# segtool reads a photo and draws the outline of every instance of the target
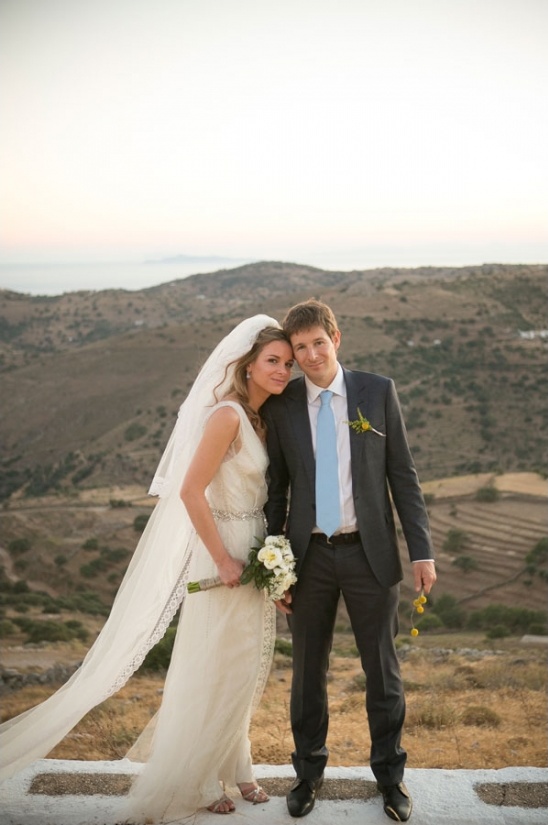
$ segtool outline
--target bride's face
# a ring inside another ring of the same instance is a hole
[[[280,394],[285,388],[290,378],[293,361],[292,349],[288,342],[280,341],[274,341],[265,345],[255,360],[246,368],[249,375],[248,389],[251,393],[254,389],[269,394]]]

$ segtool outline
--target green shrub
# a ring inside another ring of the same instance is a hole
[[[25,632],[29,629],[33,622],[33,620],[27,617],[14,617],[12,620],[15,625],[20,629]]]
[[[528,629],[528,633],[532,635],[546,635],[547,631],[546,624],[540,624],[531,623]]]
[[[89,634],[88,630],[84,626],[81,621],[73,619],[64,622],[65,626],[69,629],[74,636],[82,641],[87,641]]]
[[[97,550],[99,547],[99,543],[97,538],[89,538],[83,543],[82,548],[87,551]]]
[[[81,589],[78,593],[68,596],[59,597],[56,602],[63,610],[75,610],[88,615],[96,615],[107,616],[109,613],[109,607],[102,602],[98,594],[93,591],[85,590],[83,584]]]
[[[124,437],[126,441],[131,442],[136,440],[140,438],[145,435],[147,431],[147,427],[139,423],[135,422],[127,427],[124,433]]]
[[[25,617],[18,617],[13,619],[13,623],[19,627],[27,636],[27,642],[33,643],[46,642],[69,641],[76,638],[87,641],[89,634],[85,627],[78,620],[69,620],[65,622],[50,620],[35,620]]]
[[[275,643],[275,652],[288,656],[292,657],[292,642],[288,640],[281,638],[276,638]]]
[[[89,564],[82,565],[80,568],[80,574],[85,578],[93,578],[97,576],[100,572],[104,572],[107,568],[107,565],[102,558],[97,558],[92,560]]]
[[[470,706],[461,713],[461,722],[465,725],[469,726],[488,727],[499,727],[502,721],[501,717],[497,712],[486,706]]]
[[[359,671],[352,679],[349,686],[350,690],[363,692],[366,688],[366,678],[365,673]]]
[[[421,618],[416,620],[416,625],[420,632],[420,633],[439,630],[445,626],[441,618],[437,615],[433,613],[423,614]]]
[[[410,708],[406,716],[406,729],[410,730],[414,728],[421,727],[436,730],[453,727],[456,723],[456,713],[454,707],[441,701],[433,701],[431,697],[424,697],[423,702],[418,702]]]
[[[0,619],[0,638],[4,638],[8,636],[12,635],[17,631],[17,627],[13,622],[8,619]]]
[[[526,555],[526,561],[531,563],[538,564],[542,563],[544,561],[548,560],[548,537],[543,537],[536,543],[530,552]]]
[[[466,532],[458,528],[450,528],[448,531],[442,547],[443,550],[449,553],[458,553],[462,551],[469,542],[469,537]]]
[[[42,613],[47,614],[59,614],[61,613],[61,609],[55,604],[49,604],[43,606]]]
[[[130,552],[124,548],[119,548],[111,549],[107,547],[101,549],[101,558],[106,562],[110,564],[114,564],[124,560],[130,555]]]
[[[145,528],[151,515],[145,514],[141,514],[135,517],[133,524],[133,527],[136,532],[142,532]]]
[[[497,501],[500,497],[500,493],[498,489],[493,484],[489,484],[489,485],[482,487],[477,490],[475,495],[475,499],[480,502],[489,503]]]
[[[13,555],[19,555],[25,553],[29,551],[31,547],[31,541],[27,538],[19,538],[13,540],[9,542],[8,547],[8,551]]]
[[[525,558],[527,572],[532,576],[538,574],[541,579],[548,580],[548,571],[547,567],[548,557],[548,537],[542,537],[527,554]]]
[[[465,612],[454,597],[449,594],[442,594],[432,605],[432,612],[438,616],[446,627],[455,629],[463,627],[465,620]]]
[[[479,610],[472,611],[467,620],[467,627],[472,630],[489,630],[499,626],[506,628],[513,635],[529,632],[530,626],[547,625],[544,612],[496,603]]]
[[[176,631],[176,627],[170,627],[162,639],[150,650],[141,666],[140,671],[164,671],[168,669],[170,663]]]
[[[26,630],[28,642],[33,643],[38,643],[44,641],[52,642],[61,641],[69,641],[73,636],[70,630],[63,623],[59,622],[45,620],[43,621],[33,621]]]
[[[510,635],[510,630],[503,625],[496,625],[487,630],[486,636],[490,639],[497,639],[504,638]]]
[[[0,580],[0,594],[12,593],[13,589],[12,582],[6,578],[2,577]]]
[[[477,569],[478,567],[478,563],[475,558],[467,555],[463,556],[456,557],[452,562],[452,564],[457,567],[465,573],[467,573]]]

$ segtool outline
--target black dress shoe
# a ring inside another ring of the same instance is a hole
[[[323,774],[318,780],[311,780],[296,778],[286,798],[288,810],[291,816],[296,817],[301,817],[310,813],[314,806],[317,793],[321,787],[323,782]]]
[[[395,785],[385,786],[377,784],[378,789],[382,793],[384,805],[383,805],[385,813],[393,820],[403,822],[408,820],[412,811],[412,800],[406,787],[403,782]]]

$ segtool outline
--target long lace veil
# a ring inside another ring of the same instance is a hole
[[[78,722],[87,712],[121,688],[142,663],[147,653],[163,636],[177,610],[184,600],[190,559],[189,540],[194,530],[179,496],[179,489],[200,437],[207,408],[220,399],[229,387],[233,373],[233,363],[249,351],[259,332],[267,326],[279,326],[278,322],[265,315],[256,315],[240,323],[218,345],[204,364],[189,394],[179,410],[177,421],[148,492],[160,497],[138,544],[118,591],[109,616],[99,635],[77,671],[57,692],[39,705],[0,725],[0,780],[11,776],[38,758],[44,757]]]

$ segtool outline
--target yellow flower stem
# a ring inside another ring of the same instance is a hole
[[[411,626],[410,635],[413,637],[417,637],[419,634],[419,629],[415,625],[414,620],[414,616],[415,612],[420,615],[420,614],[424,613],[424,609],[423,605],[427,602],[427,598],[424,594],[424,590],[421,590],[420,595],[414,599],[412,603],[411,616]]]

